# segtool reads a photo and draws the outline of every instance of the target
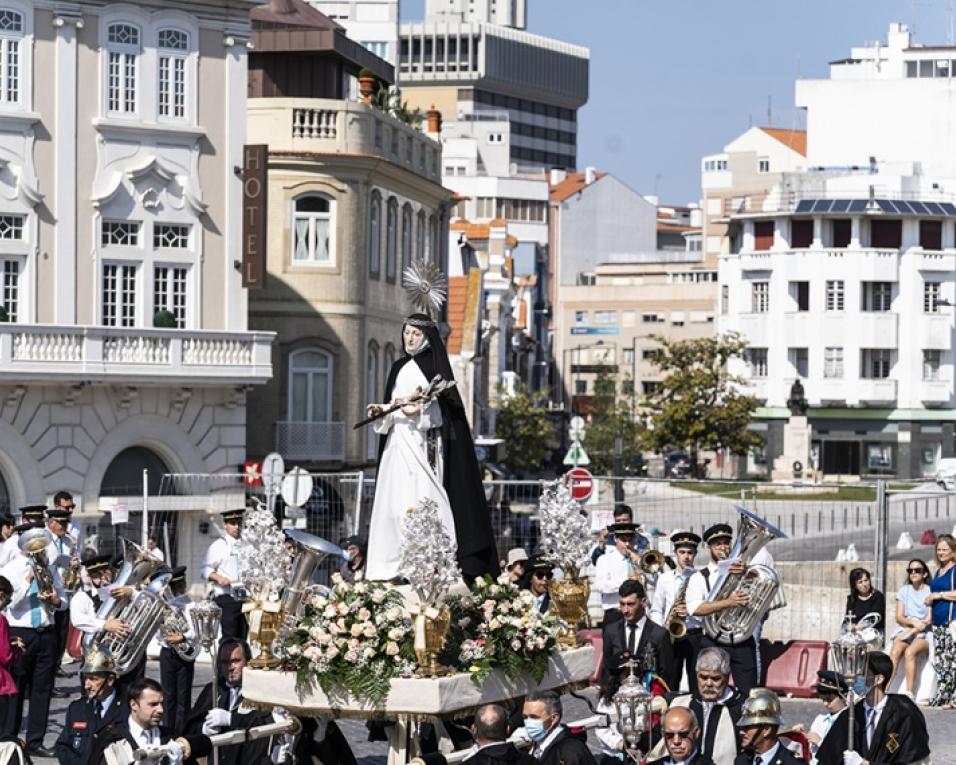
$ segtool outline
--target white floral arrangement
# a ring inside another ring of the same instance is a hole
[[[292,561],[285,548],[285,536],[276,525],[275,518],[264,503],[256,499],[253,506],[247,509],[244,515],[242,533],[237,546],[242,585],[248,592],[252,600],[261,605],[270,602],[277,602],[282,590],[288,585]]]
[[[562,570],[567,579],[577,579],[581,569],[588,563],[592,543],[589,519],[579,503],[572,497],[569,489],[561,478],[546,485],[539,501],[539,522],[541,546],[544,552],[544,557]]]
[[[457,560],[457,546],[455,540],[449,536],[438,514],[438,504],[430,498],[423,498],[413,507],[409,507],[402,521],[402,543],[399,572],[408,581],[424,606],[435,606],[449,588],[462,577]]]

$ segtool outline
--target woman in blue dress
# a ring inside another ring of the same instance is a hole
[[[930,583],[931,594],[926,598],[926,604],[932,608],[932,630],[934,645],[934,667],[938,676],[937,694],[930,705],[947,709],[953,709],[956,695],[956,644],[950,630],[950,625],[953,620],[956,607],[956,538],[946,533],[937,538],[935,556],[938,569]]]

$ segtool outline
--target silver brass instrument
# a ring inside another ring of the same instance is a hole
[[[196,638],[188,639],[186,635],[190,627],[182,610],[167,601],[165,614],[159,626],[159,632],[164,639],[171,635],[178,635],[183,638],[180,642],[168,644],[184,661],[195,661],[202,650],[202,646]]]
[[[121,676],[135,667],[170,607],[167,602],[165,594],[171,574],[163,562],[156,559],[141,547],[127,539],[123,539],[124,561],[116,580],[109,585],[109,589],[122,586],[132,587],[136,592],[129,598],[117,599],[111,596],[104,600],[97,612],[97,618],[105,620],[120,619],[130,626],[130,634],[124,637],[101,630],[86,638],[83,645],[106,645],[116,661],[117,674]]]
[[[672,641],[678,640],[686,635],[687,629],[685,618],[677,614],[677,607],[686,604],[686,592],[691,576],[696,572],[693,567],[687,566],[677,578],[679,583],[675,594],[675,598],[667,614],[663,625],[668,632]]]
[[[20,535],[18,542],[19,549],[28,555],[34,579],[37,584],[38,595],[56,594],[54,579],[47,556],[46,551],[53,540],[53,535],[46,528],[38,527],[29,530]],[[51,613],[57,608],[47,601],[42,601],[44,609]]]
[[[744,641],[751,637],[755,628],[770,609],[780,585],[779,575],[772,568],[762,565],[750,565],[742,575],[733,574],[727,571],[720,575],[714,583],[707,598],[709,602],[724,600],[739,591],[750,596],[747,605],[728,608],[705,616],[702,620],[704,632],[712,639],[719,643],[730,645]],[[778,538],[786,538],[786,534],[755,514],[741,507],[736,507],[739,517],[736,543],[727,560],[740,560],[747,564],[764,547],[771,541]]]
[[[311,580],[315,570],[327,555],[345,556],[344,550],[326,540],[299,530],[286,530],[286,535],[295,545],[294,562],[288,585],[284,588],[281,604],[281,613],[284,626],[289,626],[300,619],[307,596],[312,590]]]

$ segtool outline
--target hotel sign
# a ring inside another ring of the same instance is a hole
[[[251,289],[263,288],[266,271],[267,197],[267,170],[268,146],[264,144],[243,146],[242,182],[243,186],[242,250],[242,286]]]

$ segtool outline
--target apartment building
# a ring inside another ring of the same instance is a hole
[[[310,0],[310,5],[343,29],[350,39],[356,41],[374,54],[394,67],[399,63],[397,58],[399,33],[400,7],[399,0]]]

